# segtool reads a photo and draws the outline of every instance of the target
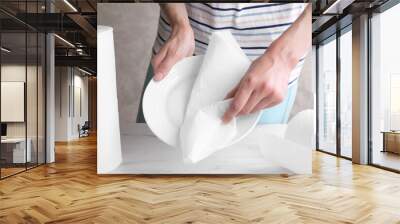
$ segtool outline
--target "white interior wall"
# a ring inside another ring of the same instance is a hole
[[[88,119],[88,77],[82,75],[84,74],[75,68],[67,67],[56,67],[55,88],[55,141],[67,141],[79,138],[78,128],[78,124],[83,125]],[[80,99],[75,96],[78,94],[76,89],[80,90],[80,96],[81,103],[76,101]],[[81,105],[82,112],[80,114],[77,105]]]
[[[72,114],[72,119],[71,121],[72,123],[71,128],[72,126],[71,132],[72,138],[78,138],[79,136],[78,128],[78,124],[82,126],[86,120],[87,122],[88,120],[88,77],[86,76],[82,76],[80,72],[79,71],[75,69],[74,74],[74,90],[73,94],[76,94],[76,95],[72,96],[75,101],[75,108],[74,106],[75,113]],[[81,99],[77,98],[77,87],[80,91],[80,98]],[[81,112],[80,113],[78,106],[82,107],[80,108]],[[80,104],[77,100],[81,100]]]
[[[11,65],[1,65],[1,81],[5,82],[10,81],[26,82],[25,77],[26,79],[26,71],[27,73],[30,84],[36,85],[36,80],[34,83],[30,83],[34,80],[28,76],[32,75],[36,75],[36,66],[28,66],[15,64],[15,65],[9,64]],[[25,137],[25,122],[7,122],[7,137]],[[28,118],[28,122],[31,122],[28,125],[28,138],[29,134],[34,132],[34,131],[29,129],[32,128],[36,129],[36,124],[31,124],[32,120],[36,123],[37,116],[36,118],[36,113],[30,113],[36,109],[36,101],[34,104],[30,105],[31,107],[27,114]],[[37,99],[36,98],[36,88],[28,88],[27,91],[28,91],[27,96],[28,96],[27,103],[30,103],[34,101],[33,98]],[[2,108],[3,111],[7,108]],[[35,135],[37,134],[35,130]]]
[[[25,65],[2,65],[1,68],[1,81],[4,82],[22,82],[26,83],[25,80],[25,76],[26,72],[25,69]],[[25,127],[24,122],[6,122],[7,124],[7,136],[10,137],[24,137],[25,135]],[[1,108],[2,111],[7,110],[7,108]],[[31,70],[30,66],[27,70]],[[2,98],[3,98],[8,96],[2,96]],[[24,108],[21,109],[24,110]]]
[[[55,70],[55,128],[55,141],[68,141],[68,119],[69,113],[68,109],[69,105],[68,102],[69,98],[68,94],[69,90],[68,91],[68,86],[70,82],[68,73],[69,71],[68,67],[56,67]]]
[[[25,76],[26,72],[25,69],[25,65],[2,65],[1,68],[1,81],[18,81],[25,82]],[[9,122],[11,123],[7,123],[7,137],[25,137],[25,123],[23,122]],[[1,108],[2,110],[6,108]],[[29,67],[28,70],[30,69]]]

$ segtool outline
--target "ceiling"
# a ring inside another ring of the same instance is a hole
[[[312,20],[313,44],[317,44],[331,36],[335,34],[337,30],[342,29],[352,23],[352,19],[364,13],[375,12],[386,5],[388,5],[398,0],[313,0],[313,15]]]
[[[57,34],[55,38],[55,43],[56,65],[69,66],[78,66],[91,72],[96,74],[96,37],[97,15],[97,0],[4,0],[0,0],[0,24],[2,32],[2,45],[13,51],[5,55],[2,51],[3,59],[21,58],[28,51],[27,58],[35,57],[37,49],[36,38],[33,42],[32,38],[36,37],[37,33],[51,32]],[[25,42],[25,32],[28,32],[27,39],[27,46]],[[35,35],[29,33],[35,33]]]

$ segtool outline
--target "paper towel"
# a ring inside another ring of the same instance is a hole
[[[185,114],[185,118],[180,130],[180,146],[183,151],[184,160],[190,162],[197,162],[205,158],[218,150],[230,145],[236,138],[246,135],[243,131],[239,133],[237,128],[246,122],[248,123],[255,116],[260,115],[251,115],[243,116],[233,119],[229,124],[223,124],[221,120],[224,113],[231,103],[223,100],[227,93],[237,85],[245,74],[251,62],[243,52],[237,42],[229,31],[219,31],[212,34],[209,43],[203,62],[200,68],[199,73],[194,83]],[[254,123],[253,128],[257,122],[258,117]],[[251,130],[243,130],[248,133]]]
[[[227,124],[222,124],[221,118],[228,107],[229,107],[231,100],[227,100],[225,101],[220,101],[200,109],[195,115],[188,117],[181,127],[181,149],[183,150],[184,160],[187,162],[195,163],[205,158],[213,153],[217,150],[226,146],[233,140],[237,133],[236,118]]]

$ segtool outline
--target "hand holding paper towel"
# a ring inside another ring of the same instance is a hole
[[[236,118],[227,124],[223,124],[221,118],[229,106],[231,100],[223,101],[227,93],[237,85],[245,74],[251,63],[229,31],[225,31],[213,33],[197,77],[194,83],[186,111],[185,116],[180,132],[180,146],[183,151],[184,161],[197,162],[205,158],[218,150],[233,144],[241,139],[245,136],[253,129],[257,122],[261,113],[257,113]]]
[[[229,106],[231,100],[223,100],[227,93],[237,85],[245,74],[251,63],[229,31],[221,31],[212,34],[205,56],[195,56],[186,58],[177,63],[163,80],[159,82],[151,80],[145,91],[143,99],[143,110],[146,121],[151,130],[164,142],[174,147],[180,147],[183,153],[184,161],[191,162],[197,162],[207,157],[218,150],[233,144],[239,141],[252,131],[260,118],[261,112],[238,117],[227,124],[223,124],[221,119],[224,113]]]

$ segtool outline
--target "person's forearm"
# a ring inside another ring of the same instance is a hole
[[[172,30],[167,40],[163,44],[159,50],[152,59],[152,65],[154,73],[154,80],[159,81],[163,79],[169,72],[174,65],[182,59],[189,56],[193,55],[194,49],[195,48],[194,35],[193,31],[190,25],[188,16],[185,5],[182,3],[167,3],[165,4],[160,4],[162,12],[166,15],[168,22],[170,25]]]
[[[187,12],[184,3],[162,3],[164,4],[160,4],[161,8],[165,13],[168,18],[169,23],[170,23],[173,30],[175,30],[179,28],[185,28],[190,27],[190,25]]]
[[[276,40],[272,43],[270,47],[266,53],[275,55],[273,57],[278,57],[286,62],[286,64],[292,68],[294,68],[298,62],[309,50],[311,46],[311,19],[312,15],[311,4],[308,5],[303,12],[295,22]]]

